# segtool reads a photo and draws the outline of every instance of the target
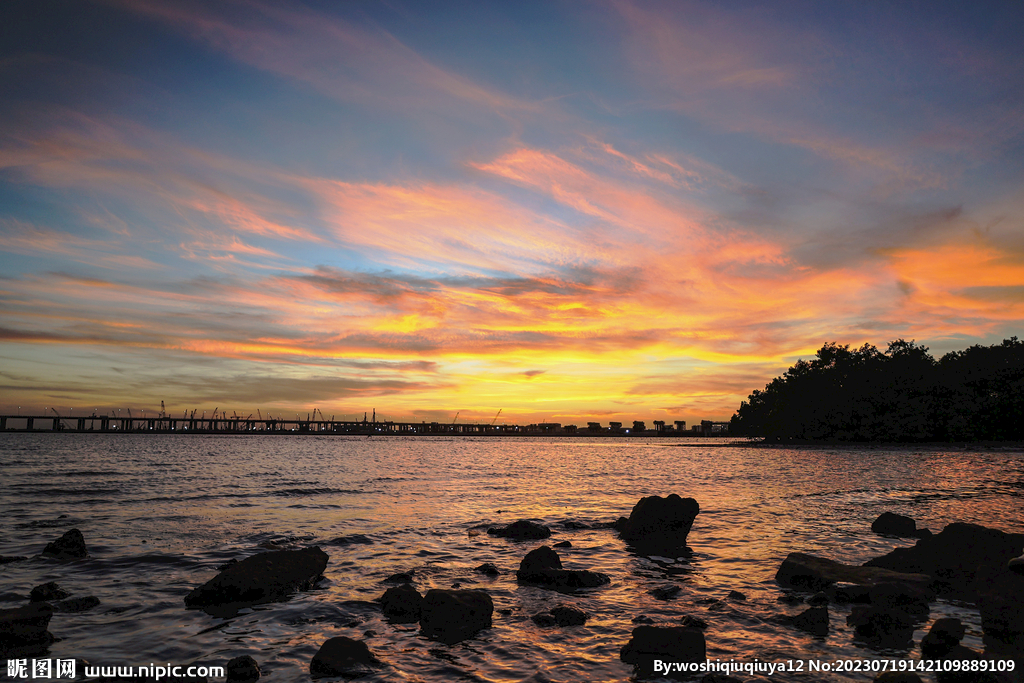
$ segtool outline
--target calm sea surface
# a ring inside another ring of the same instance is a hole
[[[0,567],[0,608],[21,605],[32,587],[53,579],[76,596],[95,595],[102,605],[84,613],[54,615],[49,628],[61,640],[50,647],[50,658],[82,658],[95,665],[182,664],[221,665],[238,654],[252,655],[270,681],[309,681],[308,664],[323,641],[338,634],[363,639],[388,666],[367,681],[626,681],[633,674],[618,656],[640,614],[670,625],[686,613],[706,619],[709,657],[753,661],[848,657],[919,656],[919,650],[875,652],[853,642],[844,606],[831,606],[831,635],[818,639],[774,619],[807,608],[782,603],[773,576],[786,553],[801,550],[856,564],[910,542],[884,538],[870,532],[870,522],[885,510],[906,514],[936,532],[949,522],[966,521],[1024,533],[1024,452],[1018,449],[778,449],[700,446],[684,440],[277,437],[0,434],[0,554],[34,556],[71,526],[82,530],[92,557],[67,564],[37,557]],[[227,619],[184,608],[183,597],[215,574],[218,565],[268,548],[320,545],[331,556],[322,585],[285,602],[256,606]],[[387,588],[384,577],[410,569],[419,591],[456,584],[488,591],[495,603],[494,627],[451,647],[422,638],[415,625],[389,625],[371,603]],[[609,529],[589,528],[627,514],[641,496],[673,493],[696,498],[702,507],[687,541],[694,552],[688,559],[637,556]],[[559,550],[565,567],[605,572],[612,585],[571,595],[517,585],[514,574],[523,555],[541,543],[495,539],[481,530],[523,518],[541,521],[552,528],[550,543],[569,540],[573,548]],[[529,617],[560,603],[575,603],[591,615],[585,627],[538,628]],[[982,650],[979,613],[969,605],[938,601],[930,617],[956,616],[969,625],[965,645]],[[864,680],[867,675],[785,675],[777,680]],[[675,600],[656,600],[647,591],[673,582],[683,588]],[[370,545],[329,545],[333,538],[368,535]],[[483,562],[493,562],[503,572],[492,580],[472,570]],[[731,589],[745,593],[746,601],[724,600]]]

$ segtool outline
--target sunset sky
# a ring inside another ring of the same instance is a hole
[[[103,1],[6,0],[0,14],[0,411],[157,409],[297,412],[356,417],[374,409],[388,419],[458,421],[557,422],[727,419],[747,395],[829,340],[855,346],[915,338],[937,354],[1024,333],[1024,4],[1017,2],[409,2]]]

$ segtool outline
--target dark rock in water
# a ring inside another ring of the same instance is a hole
[[[524,582],[538,584],[558,589],[567,589],[595,587],[610,583],[609,577],[601,573],[584,570],[563,570],[559,556],[550,546],[541,546],[527,554],[522,561],[517,572],[517,579]]]
[[[297,590],[309,590],[321,579],[329,556],[317,546],[305,549],[274,551],[257,554],[232,565],[204,584],[194,589],[185,599],[185,604],[190,607],[197,607],[238,603],[255,603],[281,599]]]
[[[10,563],[21,561],[28,559],[27,557],[21,556],[6,556],[0,555],[0,566]]]
[[[45,602],[39,602],[12,609],[0,610],[0,651],[8,654],[26,646],[46,646],[53,642],[54,638],[47,628],[53,613],[53,608]]]
[[[893,583],[886,582],[877,584],[869,587],[869,603],[879,607],[901,610],[921,619],[926,619],[930,611],[929,603],[935,596],[933,591],[916,586],[893,582]]]
[[[646,592],[657,599],[662,600],[669,600],[678,596],[681,592],[681,587],[677,585],[672,584],[670,585],[660,586]]]
[[[727,596],[728,599],[738,601],[744,601],[747,599],[745,594],[741,592],[735,590],[731,590]]]
[[[703,632],[699,629],[683,627],[662,627],[645,625],[633,629],[630,641],[620,650],[620,660],[628,664],[632,664],[641,677],[650,677],[656,674],[666,674],[665,670],[655,671],[655,661],[675,663],[698,663],[706,661],[706,644]]]
[[[832,602],[839,603],[870,603],[870,586],[850,583],[838,583],[829,586],[825,589],[825,593]]]
[[[86,597],[71,598],[52,603],[52,606],[55,612],[68,613],[77,613],[86,611],[100,605],[100,600],[94,596],[84,596]]]
[[[555,619],[558,626],[564,627],[580,625],[584,625],[590,616],[587,613],[577,607],[570,605],[559,605],[552,609],[551,613]]]
[[[333,546],[341,546],[357,544],[365,545],[374,544],[372,540],[366,536],[361,534],[353,534],[355,535],[343,536],[339,536],[325,543],[326,545]]]
[[[685,615],[678,620],[685,627],[689,627],[704,630],[708,628],[708,623],[703,619],[689,615]]]
[[[500,572],[494,564],[490,563],[485,563],[476,567],[474,570],[481,573],[492,576],[496,576],[500,574]]]
[[[690,498],[682,498],[674,493],[664,498],[657,496],[644,497],[635,505],[628,519],[619,526],[620,535],[626,541],[636,546],[654,548],[685,548],[688,534],[700,509],[697,500]]]
[[[987,576],[978,598],[978,605],[981,615],[982,628],[986,636],[995,638],[1014,647],[1020,654],[1024,656],[1024,575],[1004,571]]]
[[[554,616],[549,612],[542,612],[532,616],[531,619],[534,623],[541,627],[552,627],[556,626],[556,621]]]
[[[393,574],[384,579],[383,581],[389,583],[411,583],[414,575],[414,571],[410,571],[408,572],[401,572]]]
[[[805,603],[815,606],[820,606],[827,605],[830,601],[828,596],[825,592],[819,591],[806,599]]]
[[[920,538],[931,535],[930,531],[926,529],[917,529],[915,520],[909,517],[889,512],[883,512],[871,525],[871,530],[876,533],[883,535],[901,537],[916,538]]]
[[[1004,571],[1009,560],[1018,556],[1024,551],[1024,534],[1011,534],[973,524],[955,523],[947,526],[938,534],[923,538],[912,547],[895,549],[887,555],[867,561],[864,566],[883,568],[901,572],[924,573],[939,580],[941,592],[971,598],[975,597],[982,586],[975,585],[976,574],[981,570],[982,574]]]
[[[388,588],[380,599],[382,610],[385,616],[393,623],[414,623],[420,620],[423,598],[411,584],[403,584],[399,586]]]
[[[1012,572],[1022,575],[1024,575],[1024,554],[1020,557],[1014,558],[1008,561],[1007,565],[1007,569]],[[13,559],[19,559],[18,557]],[[2,564],[1,560],[0,564]]]
[[[877,567],[845,565],[828,559],[802,553],[790,553],[780,566],[775,578],[779,585],[817,591],[823,590],[834,583],[851,583],[865,585],[871,585],[884,582],[905,584],[926,590],[931,582],[931,578],[924,574],[905,573]]]
[[[42,555],[52,557],[63,560],[78,559],[85,558],[88,554],[83,535],[76,527],[68,531],[58,539],[47,544],[42,552]]]
[[[639,615],[631,619],[632,623],[647,624],[654,624],[656,620],[646,615]]]
[[[820,606],[816,607],[812,607],[801,613],[795,616],[787,618],[787,621],[802,630],[817,636],[827,636],[829,632],[829,615],[827,607]]]
[[[429,637],[451,644],[470,638],[479,631],[492,626],[493,602],[491,598],[486,592],[478,590],[456,590],[434,589],[428,591],[423,599],[419,623],[423,633]]]
[[[314,678],[333,676],[355,677],[367,674],[384,665],[369,649],[365,642],[341,636],[337,636],[325,641],[310,663],[310,674]]]
[[[488,528],[487,533],[495,536],[517,540],[537,540],[549,538],[551,533],[549,528],[531,521],[525,520],[520,520],[505,527]]]
[[[248,655],[244,655],[233,658],[229,661],[225,667],[227,683],[254,683],[261,677],[261,672],[257,662],[254,658]]]
[[[888,671],[880,673],[873,679],[875,683],[924,683],[919,675],[913,672]]]
[[[900,649],[909,647],[912,642],[914,626],[914,620],[912,616],[901,610],[867,605],[856,605],[847,619],[847,624],[854,627],[857,637],[876,647]]]
[[[29,597],[31,602],[35,602],[59,600],[67,597],[71,594],[62,588],[53,580],[32,589]]]
[[[571,542],[567,541],[563,541],[556,543],[555,543],[553,547],[558,548],[571,548],[572,546]]]
[[[940,618],[935,621],[930,630],[921,641],[921,647],[922,659],[941,659],[947,656],[955,646],[959,645],[966,632],[965,627],[959,619],[951,618]]]

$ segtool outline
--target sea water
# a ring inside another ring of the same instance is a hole
[[[386,665],[366,681],[626,681],[633,672],[618,656],[640,616],[668,626],[689,614],[707,621],[708,658],[736,662],[920,657],[920,650],[875,650],[854,640],[846,606],[831,605],[829,636],[814,637],[780,621],[808,606],[783,602],[774,575],[786,554],[797,550],[857,564],[913,542],[874,535],[869,524],[884,510],[908,515],[935,532],[953,521],[972,522],[1013,532],[1024,532],[1024,451],[1012,448],[933,447],[769,448],[694,439],[361,437],[74,434],[0,434],[0,554],[31,557],[0,567],[0,609],[19,606],[34,586],[54,580],[74,596],[97,596],[101,605],[81,613],[55,613],[49,629],[58,639],[43,657],[86,660],[92,665],[223,665],[236,655],[251,654],[270,681],[309,681],[309,662],[324,641],[339,634],[363,640]],[[216,574],[219,565],[269,549],[299,548],[317,544],[331,556],[323,581],[313,590],[226,616],[184,607],[184,595]],[[411,570],[416,589],[460,587],[486,590],[495,604],[493,627],[450,647],[421,636],[415,624],[390,625],[373,602],[388,588],[385,577]],[[629,512],[640,497],[672,493],[698,499],[701,509],[688,539],[692,554],[679,558],[638,555],[605,525]],[[568,594],[517,584],[514,574],[523,556],[542,542],[516,542],[487,535],[486,528],[531,518],[552,528],[550,543],[567,540],[573,547],[559,550],[564,567],[604,572],[611,585]],[[957,616],[968,626],[964,645],[983,650],[979,613],[971,604],[938,600],[915,635],[916,644],[936,617]],[[72,527],[82,530],[90,552],[87,560],[64,562],[38,557],[44,546]],[[541,628],[530,617],[559,604],[573,604],[590,614],[585,627]],[[870,673],[812,673],[773,675],[773,680],[865,680]],[[683,589],[673,600],[659,600],[648,592],[671,584]],[[487,561],[500,568],[496,578],[473,571]],[[371,543],[345,543],[360,534]]]

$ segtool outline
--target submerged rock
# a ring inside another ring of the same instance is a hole
[[[474,571],[485,574],[491,576],[496,576],[500,574],[500,572],[494,564],[490,563],[484,563],[474,568]]]
[[[414,569],[407,572],[399,572],[386,577],[383,581],[387,583],[411,583],[414,576]]]
[[[54,611],[48,603],[42,602],[37,602],[16,608],[0,610],[0,651],[9,654],[30,646],[46,646],[53,642],[54,638],[47,628]]]
[[[323,643],[311,661],[310,666],[310,673],[313,678],[332,676],[354,677],[371,673],[384,664],[369,649],[365,642],[342,636],[331,638]]]
[[[493,527],[488,529],[487,533],[491,535],[516,540],[537,540],[549,538],[551,535],[550,529],[546,526],[527,520],[520,520],[504,527]]]
[[[562,568],[561,560],[556,552],[548,546],[541,546],[527,554],[522,561],[517,572],[517,579],[524,582],[537,584],[558,589],[571,589],[601,586],[610,583],[609,577],[601,573],[584,570],[566,570]]]
[[[620,660],[634,666],[641,677],[649,677],[661,672],[655,672],[654,665],[655,660],[676,663],[698,663],[706,661],[706,642],[703,632],[697,628],[648,626],[636,627],[632,632],[630,641],[620,650]]]
[[[744,601],[747,599],[745,594],[739,591],[731,590],[727,596],[728,599],[736,601]]]
[[[708,623],[703,619],[689,615],[685,615],[678,620],[684,626],[704,630],[708,628]]]
[[[59,600],[67,597],[71,594],[62,588],[53,580],[32,589],[29,596],[30,602],[35,602]]]
[[[555,543],[553,547],[558,548],[571,548],[572,546],[571,542],[566,540],[556,543]]]
[[[201,586],[194,589],[184,600],[188,607],[197,607],[238,603],[256,603],[282,599],[294,591],[311,589],[321,578],[328,561],[328,555],[317,546],[300,550],[284,550],[261,553],[247,558],[230,566]]]
[[[846,565],[824,558],[802,553],[790,553],[781,565],[775,577],[780,586],[799,588],[806,590],[821,591],[836,583],[849,583],[868,586],[880,583],[901,583],[927,590],[932,578],[924,574],[905,573],[878,567]]]
[[[678,596],[682,590],[680,586],[673,584],[660,586],[646,592],[657,599],[662,600],[669,600]]]
[[[589,617],[586,612],[572,605],[560,605],[547,612],[535,614],[531,618],[538,626],[547,627],[567,627],[580,625],[584,625]]]
[[[865,563],[865,567],[882,568],[901,572],[922,573],[938,579],[941,592],[962,595],[969,598],[976,596],[982,586],[974,584],[980,570],[981,575],[1005,571],[1008,561],[1020,555],[1024,549],[1024,534],[1011,534],[974,524],[954,523],[945,527],[940,533],[923,538],[910,548],[897,548],[888,554]]]
[[[902,537],[921,538],[932,534],[928,529],[917,529],[915,520],[907,516],[897,514],[890,512],[883,512],[871,525],[871,530],[876,533],[883,535]]]
[[[6,556],[0,555],[0,566],[10,563],[21,561],[28,559],[27,557],[23,556]]]
[[[423,633],[429,637],[451,644],[470,638],[479,631],[492,626],[493,602],[491,598],[486,592],[478,590],[456,590],[434,589],[428,591],[423,598],[419,623]]]
[[[261,676],[261,671],[255,659],[248,655],[244,655],[233,658],[229,661],[225,668],[227,683],[255,683]]]
[[[700,509],[697,501],[692,498],[682,498],[674,493],[666,497],[652,496],[641,498],[633,508],[629,517],[620,519],[616,526],[624,540],[636,546],[668,549],[685,548],[688,534]]]
[[[58,539],[47,544],[41,554],[44,556],[52,557],[63,560],[80,559],[87,557],[88,553],[83,534],[76,527],[66,532]]]
[[[382,610],[385,616],[393,623],[412,623],[420,621],[420,617],[423,599],[417,590],[409,583],[387,589],[380,599]]]
[[[373,544],[372,540],[366,536],[361,534],[353,534],[355,535],[344,536],[340,536],[326,542],[326,545],[336,546],[354,545],[352,544],[364,545]]]
[[[797,628],[817,636],[827,636],[829,632],[829,615],[827,607],[821,606],[812,607],[799,614],[792,617],[785,617],[787,621]]]

